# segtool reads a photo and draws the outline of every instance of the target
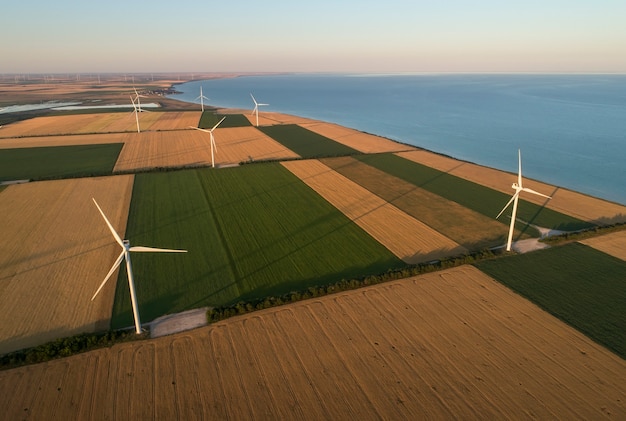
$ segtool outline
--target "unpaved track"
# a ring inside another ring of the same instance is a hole
[[[110,282],[94,303],[90,300],[119,253],[119,249],[92,200],[96,199],[120,234],[124,234],[134,176],[117,176],[40,182],[8,186],[0,196],[0,233],[0,303],[0,353],[21,349],[79,333],[108,329],[116,282]]]
[[[128,343],[42,364],[0,372],[0,406],[6,419],[226,419],[568,419],[623,419],[626,415],[626,362],[470,266],[453,269],[257,312],[192,331],[137,343]]]

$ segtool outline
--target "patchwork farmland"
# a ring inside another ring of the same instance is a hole
[[[326,123],[272,113],[260,113],[261,128],[252,127],[249,115],[229,114],[232,123],[215,129],[218,169],[210,169],[209,135],[189,128],[209,124],[219,117],[210,113],[167,111],[141,114],[142,133],[137,133],[134,119],[119,113],[36,118],[2,128],[0,159],[9,164],[22,149],[35,158],[40,146],[55,146],[48,172],[71,168],[66,148],[106,147],[107,174],[138,171],[142,174],[48,181],[9,186],[0,191],[1,229],[0,299],[3,303],[0,319],[0,354],[78,332],[128,327],[132,322],[124,267],[93,302],[88,301],[120,251],[90,199],[95,196],[117,230],[133,244],[188,249],[187,255],[133,255],[133,268],[143,321],[193,308],[228,305],[388,271],[503,244],[508,222],[492,218],[510,196],[510,174],[469,164]],[[625,362],[597,342],[623,357],[624,309],[611,300],[621,301],[622,261],[603,253],[618,254],[624,238],[618,233],[603,242],[599,236],[588,247],[578,244],[483,263],[463,267],[255,313],[182,334],[99,350],[58,361],[0,372],[0,403],[10,416],[50,414],[79,419],[102,413],[111,418],[147,417],[186,418],[189,411],[227,418],[256,418],[273,413],[285,418],[315,414],[322,418],[381,418],[505,416],[512,413],[530,416],[623,417]],[[541,227],[572,230],[621,221],[625,207],[531,181],[529,187],[555,192],[552,202],[521,202],[519,217]],[[610,299],[595,291],[590,305],[607,310],[588,314],[580,302],[596,285],[583,282],[599,274]],[[86,168],[74,169],[73,178],[104,165],[84,158]],[[536,230],[518,225],[517,239],[538,236]],[[577,285],[580,296],[560,299],[568,285]],[[22,164],[24,172],[10,177],[37,178],[34,168]],[[521,266],[537,266],[530,279],[517,275]],[[597,263],[584,270],[575,267],[591,260]],[[504,284],[536,303],[540,308],[506,288]],[[584,315],[567,313],[578,306]],[[552,276],[554,289],[544,287]],[[552,272],[543,270],[557,260]]]

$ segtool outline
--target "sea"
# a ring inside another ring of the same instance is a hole
[[[253,109],[252,94],[259,103],[270,104],[260,107],[260,112],[273,111],[332,122],[467,161],[516,173],[518,165],[518,149],[521,150],[523,176],[626,205],[626,75],[602,74],[280,74],[191,81],[174,86],[181,93],[169,96],[175,99],[199,104],[200,86],[208,99],[204,103],[219,107]]]

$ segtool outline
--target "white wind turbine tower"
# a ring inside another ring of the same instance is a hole
[[[137,127],[137,132],[140,133],[140,129],[138,113],[139,113],[138,109],[132,96],[132,94],[130,97],[134,110],[133,112],[135,115]]]
[[[258,107],[261,106],[266,106],[270,104],[261,103],[257,103],[257,102],[253,95],[250,92],[250,95],[255,105],[255,106],[252,112],[253,115],[256,114],[256,126],[258,127],[259,124],[258,119]]]
[[[199,97],[195,98],[195,100],[196,100],[200,99],[201,105],[201,109],[204,113],[204,108],[203,99],[209,100],[210,99],[205,96],[204,97],[202,90],[202,85],[200,88],[200,93]]]
[[[130,256],[130,252],[177,252],[175,253],[187,252],[187,250],[180,250],[166,249],[138,246],[131,247],[128,240],[122,240],[113,227],[97,203],[95,199],[91,198],[97,207],[114,237],[116,241],[121,247],[122,251],[99,287],[91,299],[93,301],[97,295],[111,276],[120,265],[123,259],[126,261],[126,268],[130,292],[131,302],[135,326],[135,333],[141,334],[141,326],[135,289]]]
[[[521,157],[521,150],[518,149],[518,178],[517,183],[513,183],[512,187],[515,191],[514,195],[496,217],[497,220],[512,202],[513,204],[510,227],[509,230],[507,243],[506,250],[509,251],[511,250],[511,245],[515,222],[519,196],[522,191],[530,193],[541,196],[546,198],[551,199],[551,197],[528,188],[523,187],[522,182]]]
[[[214,168],[214,154],[216,151],[216,146],[213,134],[213,131],[225,120],[226,116],[225,116],[211,129],[209,130],[203,129],[196,127],[190,126],[190,127],[200,131],[207,132],[210,134],[211,154],[212,164],[212,168]]]

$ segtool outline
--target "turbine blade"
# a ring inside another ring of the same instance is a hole
[[[224,116],[210,131],[212,132],[214,130],[225,120],[226,116]]]
[[[209,133],[211,133],[211,131],[209,130],[204,129],[196,127],[190,126],[188,127],[191,128],[201,131]]]
[[[547,195],[543,194],[529,188],[522,188],[523,191],[537,195],[550,199],[551,199],[551,197]]]
[[[264,103],[260,103],[257,105],[262,106],[267,106],[271,104]]]
[[[257,102],[252,94],[250,92],[250,95],[255,105],[255,109],[257,104],[258,106]]]
[[[504,207],[496,217],[497,220],[502,214],[510,205],[515,199],[519,194],[519,191],[514,194]]]
[[[123,248],[125,248],[125,247],[122,240],[113,227],[96,201],[95,198],[91,198],[97,207],[105,221],[111,232],[119,245]]]
[[[112,267],[99,287],[93,296],[92,296],[91,300],[92,302],[104,286],[110,277],[115,271],[119,266],[124,258],[125,250],[123,250]]]
[[[518,149],[518,185],[521,189],[522,185],[522,177],[521,158],[521,149]]]
[[[149,247],[141,246],[134,246],[129,248],[129,251],[134,252],[175,252],[180,253],[187,252],[187,250],[171,249],[166,249]]]

